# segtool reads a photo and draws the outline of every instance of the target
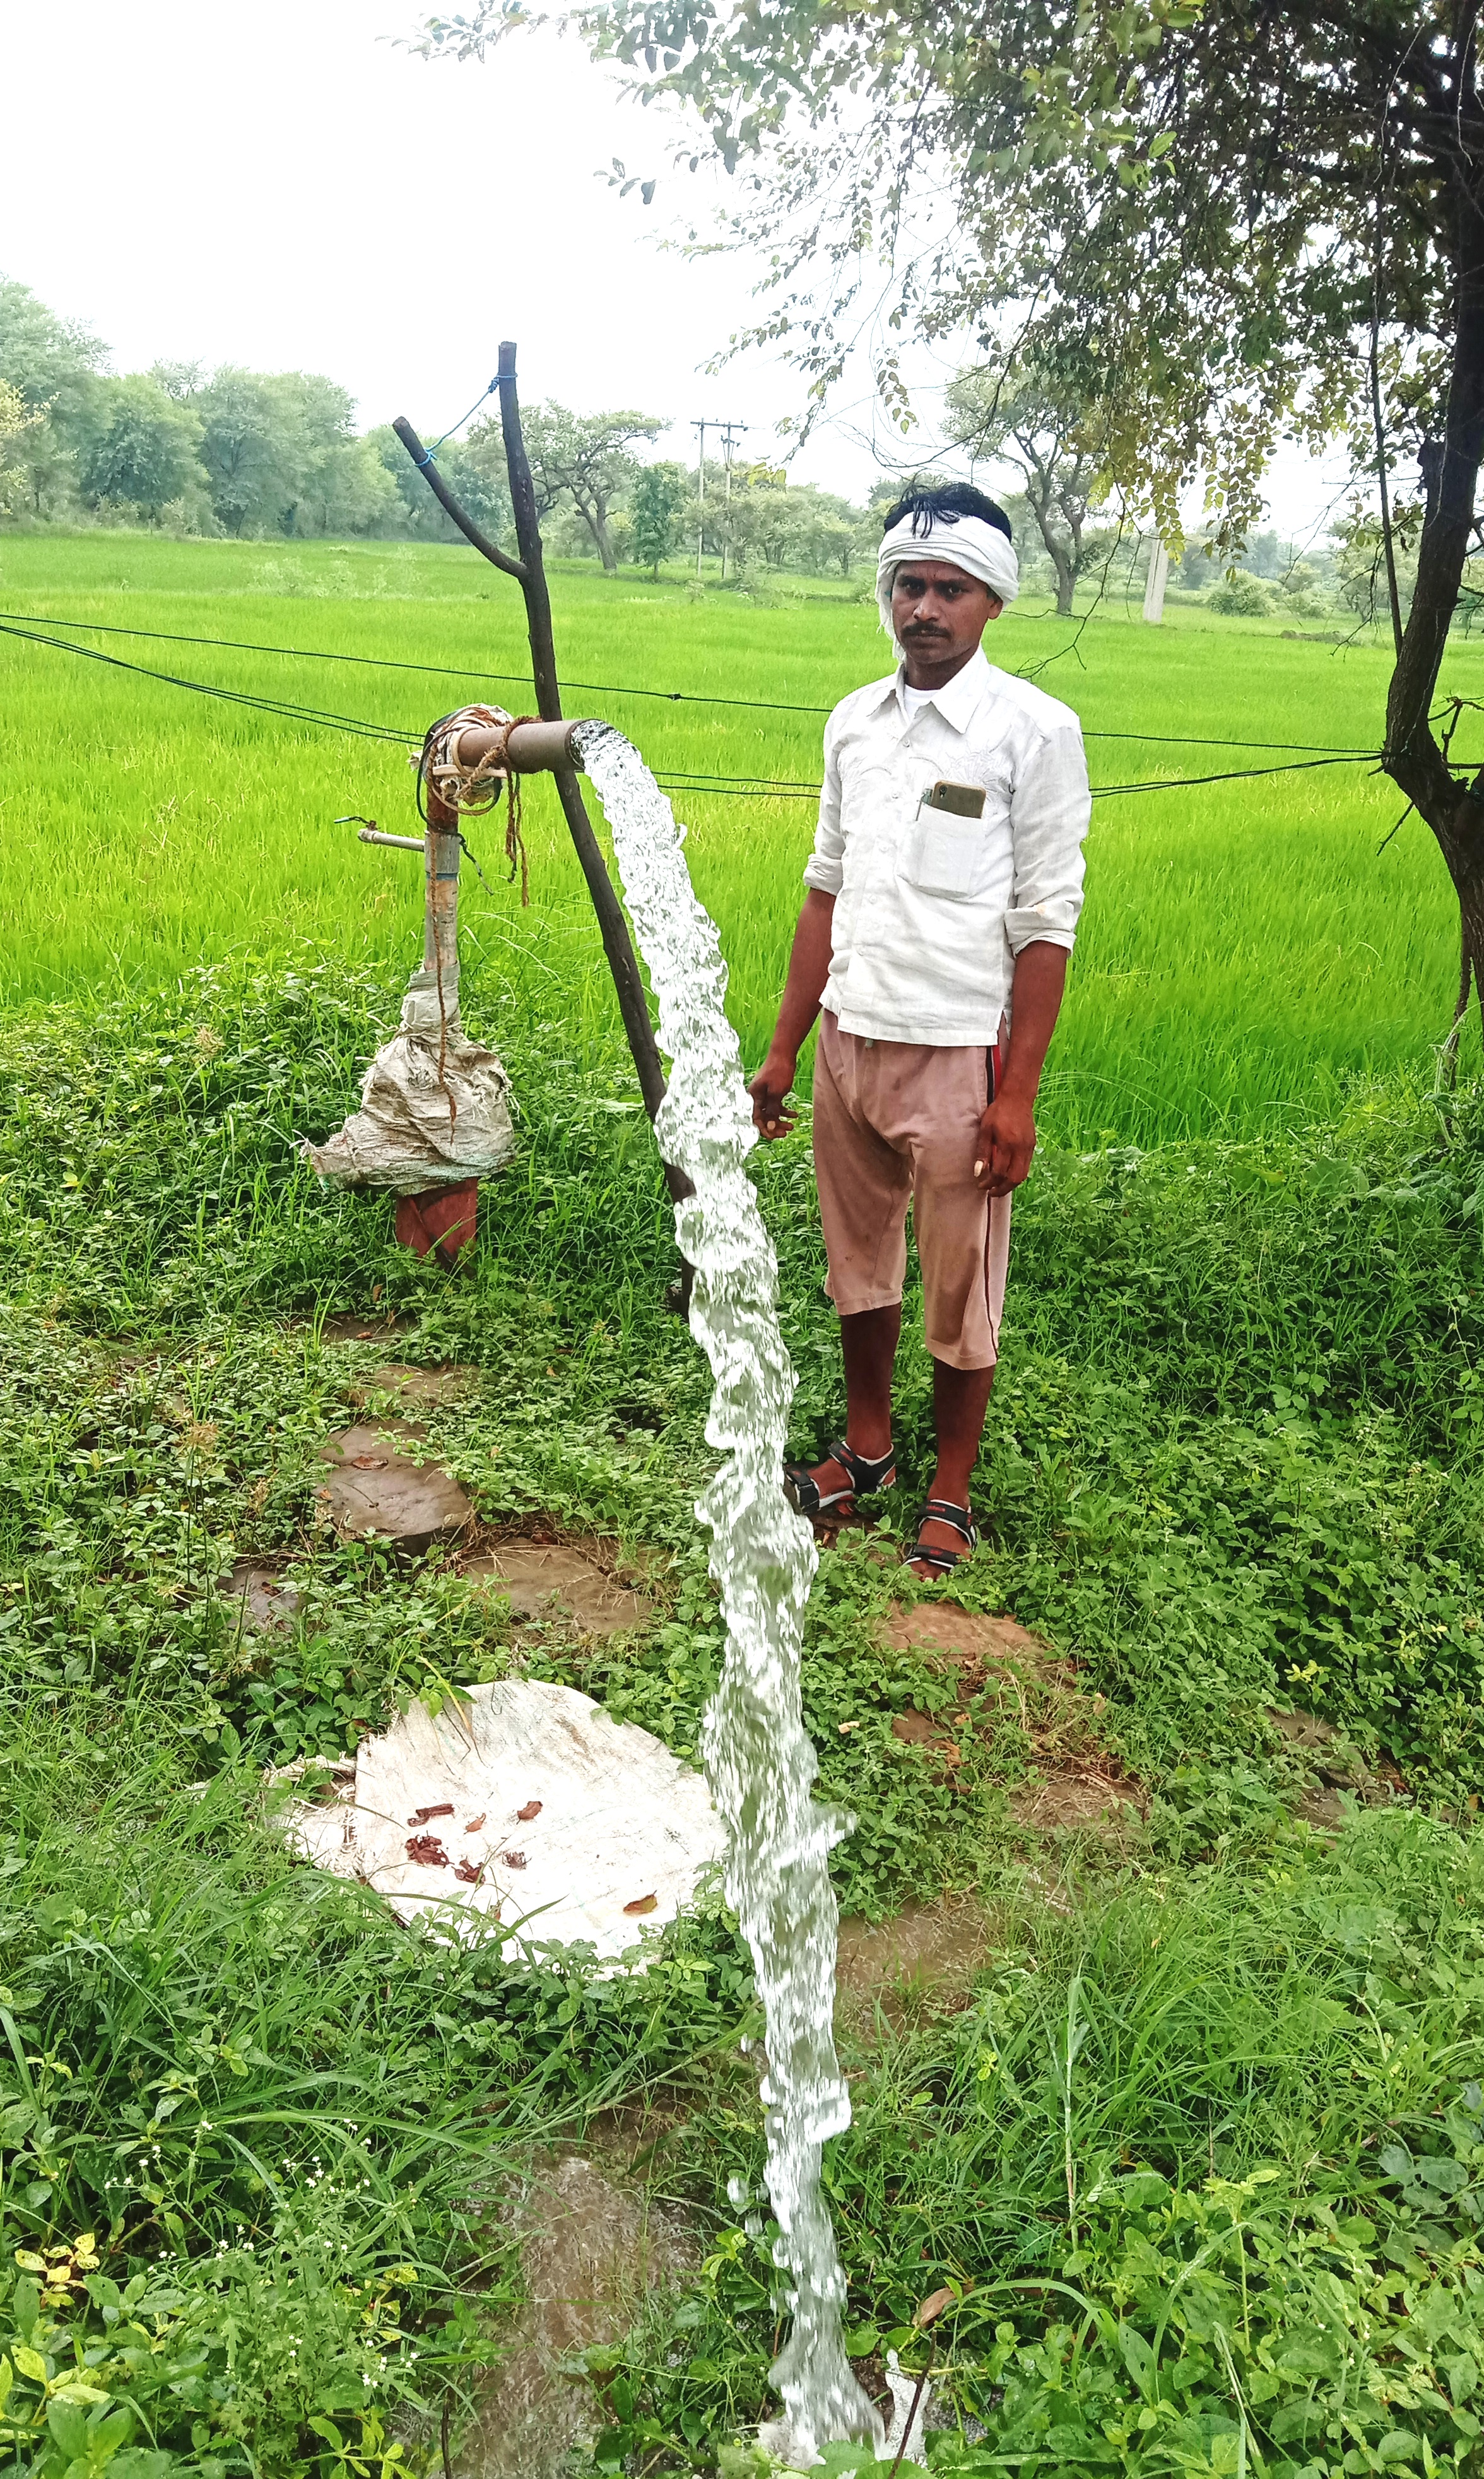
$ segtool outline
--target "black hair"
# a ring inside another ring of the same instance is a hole
[[[909,485],[902,498],[887,510],[883,524],[885,533],[910,514],[913,533],[929,534],[934,523],[950,526],[962,517],[976,517],[1001,531],[1012,545],[1011,527],[1005,510],[985,494],[966,482],[929,486]]]

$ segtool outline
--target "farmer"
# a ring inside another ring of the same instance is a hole
[[[813,1142],[831,1295],[839,1314],[847,1404],[845,1433],[817,1467],[788,1466],[784,1481],[794,1504],[809,1517],[848,1513],[857,1495],[894,1485],[891,1390],[906,1265],[905,1214],[911,1202],[933,1369],[937,1464],[909,1563],[919,1576],[946,1575],[978,1542],[969,1495],[994,1372],[1006,1282],[1012,1190],[1027,1178],[1036,1143],[1034,1102],[1058,1015],[1082,900],[1089,793],[1080,724],[1065,704],[986,662],[980,639],[1018,591],[1018,566],[1004,510],[975,488],[916,488],[888,511],[878,565],[878,605],[901,660],[894,674],[846,697],[829,718],[818,830],[772,1046],[751,1088],[755,1122],[766,1140],[785,1133],[799,1049],[821,1015],[813,1091]]]

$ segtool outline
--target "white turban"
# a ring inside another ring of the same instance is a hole
[[[952,564],[984,583],[1004,605],[1012,602],[1018,594],[1018,562],[1011,543],[999,528],[973,515],[953,516],[921,510],[916,516],[907,515],[883,536],[878,558],[877,597],[883,628],[894,638],[890,606],[892,583],[896,569],[906,561],[931,558]]]

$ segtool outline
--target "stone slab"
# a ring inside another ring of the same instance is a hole
[[[330,1467],[330,1477],[317,1495],[339,1531],[345,1536],[371,1536],[413,1555],[459,1536],[473,1521],[473,1505],[460,1485],[435,1462],[418,1463],[404,1448],[421,1441],[422,1431],[412,1424],[393,1420],[358,1424],[327,1440],[320,1454]]]
[[[386,1732],[361,1743],[348,1799],[294,1804],[287,1821],[292,1839],[317,1864],[372,1886],[407,1924],[434,1912],[453,1935],[496,1926],[533,1944],[591,1945],[602,1960],[640,1959],[649,1933],[661,1930],[691,1899],[703,1871],[720,1861],[725,1838],[704,1779],[638,1725],[615,1723],[603,1708],[575,1689],[548,1682],[509,1680],[474,1687],[433,1716],[417,1703]]]
[[[509,1597],[513,1615],[521,1621],[568,1620],[587,1634],[605,1635],[643,1626],[653,1614],[645,1597],[617,1585],[592,1558],[570,1546],[519,1540],[504,1543],[471,1559],[463,1570],[470,1577],[491,1583]]]

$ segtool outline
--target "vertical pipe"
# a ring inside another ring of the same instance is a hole
[[[424,841],[425,866],[424,969],[434,977],[450,1011],[456,998],[458,981],[457,916],[461,842],[457,812],[448,808],[429,788],[425,800],[427,832]]]

